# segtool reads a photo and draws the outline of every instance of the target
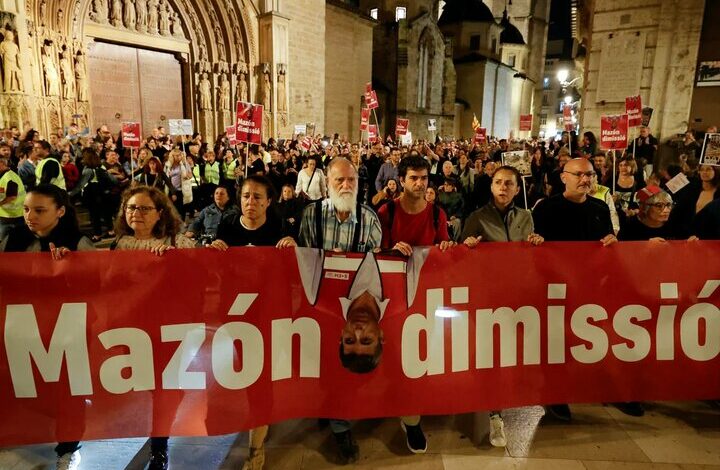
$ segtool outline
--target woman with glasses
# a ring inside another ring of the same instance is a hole
[[[677,236],[673,228],[668,222],[673,205],[672,197],[667,193],[657,186],[648,186],[636,192],[639,203],[639,211],[636,217],[630,217],[623,220],[618,238],[622,241],[663,241],[681,238]]]
[[[169,198],[157,188],[146,186],[137,186],[124,191],[119,212],[115,222],[115,230],[117,237],[111,246],[111,250],[148,250],[160,256],[169,250],[177,248],[183,249],[195,247],[195,242],[189,238],[179,235],[181,224],[180,217]],[[168,437],[151,437],[151,451],[148,470],[164,470],[168,468]],[[153,416],[153,424],[160,428],[163,424],[169,427],[175,417],[168,417],[170,422],[163,422],[164,418]]]

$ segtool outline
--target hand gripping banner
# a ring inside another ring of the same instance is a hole
[[[417,249],[410,259],[365,255],[326,254],[310,249],[238,248],[222,253],[206,249],[170,251],[162,257],[140,252],[73,253],[61,261],[51,261],[49,254],[0,254],[0,399],[4,405],[0,445],[139,436],[197,436],[229,433],[287,419],[324,416],[353,419],[371,417],[460,413],[535,404],[720,398],[720,242],[672,243],[624,243],[603,248],[597,243],[548,243],[536,248],[524,243],[485,243],[474,249],[458,247],[443,253],[436,249]]]

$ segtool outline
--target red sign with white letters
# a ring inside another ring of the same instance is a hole
[[[626,114],[618,115],[601,116],[600,144],[600,148],[604,150],[623,150],[627,148],[628,144],[628,117]]]
[[[401,136],[407,135],[409,126],[409,119],[405,119],[397,118],[396,123],[396,135]]]
[[[264,107],[261,105],[239,101],[237,104],[236,121],[236,138],[237,142],[244,142],[254,144],[262,144],[262,132]]]
[[[138,122],[123,122],[122,125],[122,143],[123,147],[130,148],[140,148],[142,139],[141,128],[141,124]]]
[[[642,125],[642,104],[641,95],[636,95],[638,96],[627,97],[625,102],[626,104],[626,113],[628,116],[628,127],[636,127]]]

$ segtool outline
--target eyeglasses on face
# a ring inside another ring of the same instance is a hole
[[[563,171],[563,173],[567,173],[572,175],[580,179],[583,177],[592,178],[596,176],[598,174],[594,171],[584,172],[575,172]]]
[[[155,207],[149,206],[127,205],[125,209],[126,212],[130,214],[134,213],[135,211],[139,211],[140,213],[144,215],[156,209]]]
[[[649,207],[652,207],[661,210],[667,209],[671,209],[674,205],[673,203],[669,202],[665,203],[658,203],[648,204]]]

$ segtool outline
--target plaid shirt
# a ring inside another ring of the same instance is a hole
[[[322,203],[322,215],[323,219],[321,224],[324,229],[322,249],[327,250],[339,250],[343,252],[351,251],[358,214],[352,213],[345,221],[341,222],[336,215],[335,209],[330,199],[324,199]],[[372,209],[365,205],[361,205],[362,229],[358,246],[358,252],[367,252],[381,246],[382,234],[381,224],[378,217]],[[305,208],[302,218],[299,237],[299,245],[305,247],[316,247],[316,241],[315,202]]]

